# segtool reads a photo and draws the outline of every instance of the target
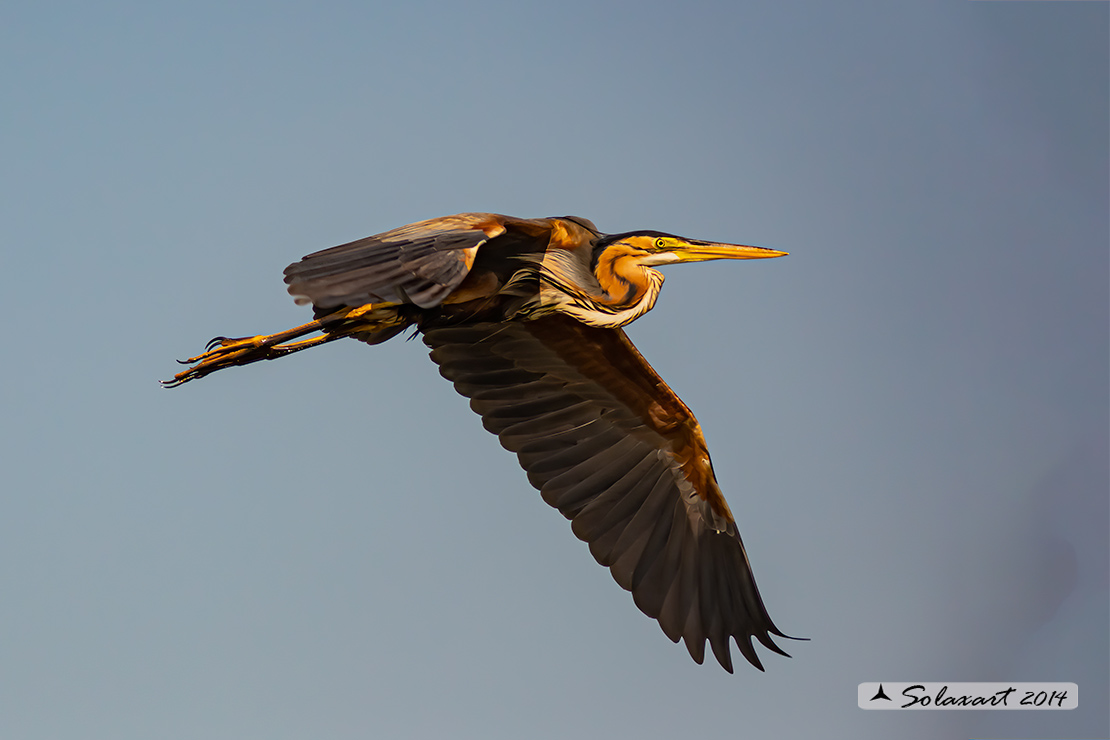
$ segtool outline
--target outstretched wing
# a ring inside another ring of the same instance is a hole
[[[648,364],[622,331],[589,327],[566,316],[554,315],[532,321],[424,329],[424,339],[443,376],[450,380],[506,448],[514,452],[543,498],[572,521],[572,529],[647,615],[656,619],[672,642],[683,639],[693,659],[702,664],[706,639],[723,668],[732,672],[730,638],[734,638],[744,658],[763,670],[750,638],[754,637],[769,649],[785,655],[769,634],[783,636],[765,611],[734,521],[715,480],[700,427],[689,410]]]
[[[369,303],[412,303],[424,309],[439,305],[465,278],[475,260],[479,246],[506,232],[506,224],[536,223],[533,230],[540,231],[540,223],[485,213],[466,213],[419,222],[311,254],[285,268],[285,282],[298,304],[312,303],[318,312],[345,306],[359,306]]]

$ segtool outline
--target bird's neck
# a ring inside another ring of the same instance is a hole
[[[555,312],[567,314],[590,326],[612,328],[624,326],[650,310],[654,306],[663,282],[663,275],[657,271],[637,263],[633,252],[610,248],[591,266],[588,256],[574,250],[550,249],[536,265],[521,270],[507,285],[522,283],[538,278],[539,291],[522,309],[533,318]]]
[[[638,263],[636,257],[631,251],[618,248],[610,248],[600,255],[594,269],[594,274],[604,293],[598,300],[614,308],[622,309],[640,305],[645,300],[650,301],[644,310],[649,310],[654,304],[663,281],[662,273]]]
[[[590,296],[592,306],[566,311],[588,325],[614,328],[626,325],[651,309],[657,300],[664,278],[660,272],[637,263],[635,256],[622,250],[610,248],[599,257],[593,272],[601,291],[598,295]]]

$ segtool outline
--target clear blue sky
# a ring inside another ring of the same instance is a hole
[[[796,738],[1108,737],[1108,721],[1108,160],[1108,4],[1096,2],[495,3],[6,3],[0,11],[0,168],[5,330],[0,408],[0,737],[16,739],[690,737]],[[655,311],[629,328],[633,340],[699,416],[770,611],[784,631],[812,638],[758,672],[696,665],[618,588],[433,367],[420,341],[369,347],[350,342],[218,375],[170,392],[156,386],[211,337],[275,331],[308,320],[283,291],[281,269],[305,253],[425,218],[473,209],[527,216],[582,214],[609,232],[640,228],[783,248],[792,256],[768,262],[674,266]],[[1078,711],[867,713],[855,708],[856,684],[873,680],[1074,681],[1081,687]]]

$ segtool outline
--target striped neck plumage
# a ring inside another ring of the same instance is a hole
[[[599,257],[592,271],[568,254],[562,259],[545,259],[540,271],[541,289],[541,303],[549,309],[567,314],[588,325],[605,328],[617,328],[634,321],[652,308],[657,300],[664,278],[661,273],[638,263],[639,256],[630,249],[609,248]]]

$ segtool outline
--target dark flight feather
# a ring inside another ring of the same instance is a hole
[[[693,660],[702,663],[707,639],[720,665],[732,672],[729,640],[735,640],[743,656],[757,667],[762,667],[750,643],[753,636],[776,652],[782,652],[769,635],[784,636],[769,618],[756,588],[741,541],[729,516],[727,531],[717,531],[712,524],[723,516],[712,509],[710,492],[697,490],[682,461],[698,451],[683,448],[690,439],[701,439],[686,427],[697,425],[693,417],[667,425],[657,416],[645,419],[643,399],[629,398],[628,383],[618,389],[606,383],[607,374],[578,360],[586,356],[626,369],[636,364],[643,391],[674,410],[685,409],[665,384],[646,381],[657,377],[620,330],[593,328],[558,315],[527,322],[475,324],[457,327],[424,328],[423,335],[442,374],[451,380],[506,448],[515,451],[533,486],[571,521],[574,534],[588,543],[596,561],[610,568],[616,582],[631,591],[638,608],[657,620],[671,641],[683,640]]]

